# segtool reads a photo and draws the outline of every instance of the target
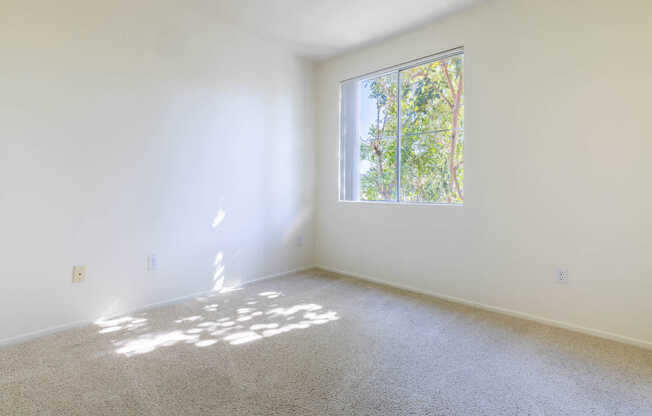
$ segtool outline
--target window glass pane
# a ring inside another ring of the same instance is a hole
[[[397,74],[393,73],[372,79],[360,81],[359,110],[359,130],[360,150],[358,167],[360,200],[374,201],[387,200],[396,200],[396,184],[397,180],[396,167],[397,143],[396,136],[397,112]]]
[[[396,148],[397,100],[398,72],[369,79],[349,81],[342,84],[340,108],[341,113],[340,176],[340,199],[352,201],[396,201],[397,196],[396,189],[397,176],[396,169]]]
[[[403,70],[399,74],[401,86],[400,119],[401,125],[401,165],[400,196],[402,201],[413,202],[446,203],[461,204],[463,200],[464,101],[463,64],[463,55],[457,56]]]

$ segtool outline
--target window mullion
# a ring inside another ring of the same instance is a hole
[[[396,155],[396,201],[399,202],[401,201],[400,195],[401,177],[401,116],[400,112],[401,108],[401,88],[400,71],[398,70],[396,71],[397,81],[397,108],[396,115],[397,113],[396,127],[397,131],[396,138],[397,142]]]

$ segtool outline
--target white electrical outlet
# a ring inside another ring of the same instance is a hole
[[[154,271],[158,269],[158,265],[157,258],[155,254],[151,254],[147,256],[147,271]]]
[[[86,266],[73,266],[73,271],[72,282],[75,283],[80,283],[86,280]]]
[[[561,269],[560,267],[557,271],[557,280],[561,283],[568,283],[569,277],[568,269]]]
[[[305,236],[301,235],[297,237],[296,243],[297,247],[302,247],[304,244],[304,237]]]

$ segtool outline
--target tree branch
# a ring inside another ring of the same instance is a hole
[[[459,115],[461,107],[461,100],[463,89],[463,72],[460,72],[458,81],[457,92],[455,95],[455,105],[453,109],[452,120],[451,148],[450,153],[449,168],[451,176],[455,185],[456,190],[461,200],[463,201],[463,195],[461,187],[457,178],[457,165],[455,162],[456,157],[457,135],[459,120]]]
[[[459,94],[459,90],[458,88],[458,93],[456,93],[448,70],[448,59],[441,60],[442,64],[442,68],[448,84],[452,97],[452,101],[450,100],[442,93],[442,95],[446,100],[451,108],[452,110],[454,106],[453,101],[457,101],[457,98]]]

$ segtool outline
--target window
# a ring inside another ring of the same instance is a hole
[[[448,52],[366,76],[342,82],[341,87],[340,118],[341,135],[340,150],[340,199],[351,201],[384,201],[414,203],[463,204],[464,158],[464,70],[463,49]]]

